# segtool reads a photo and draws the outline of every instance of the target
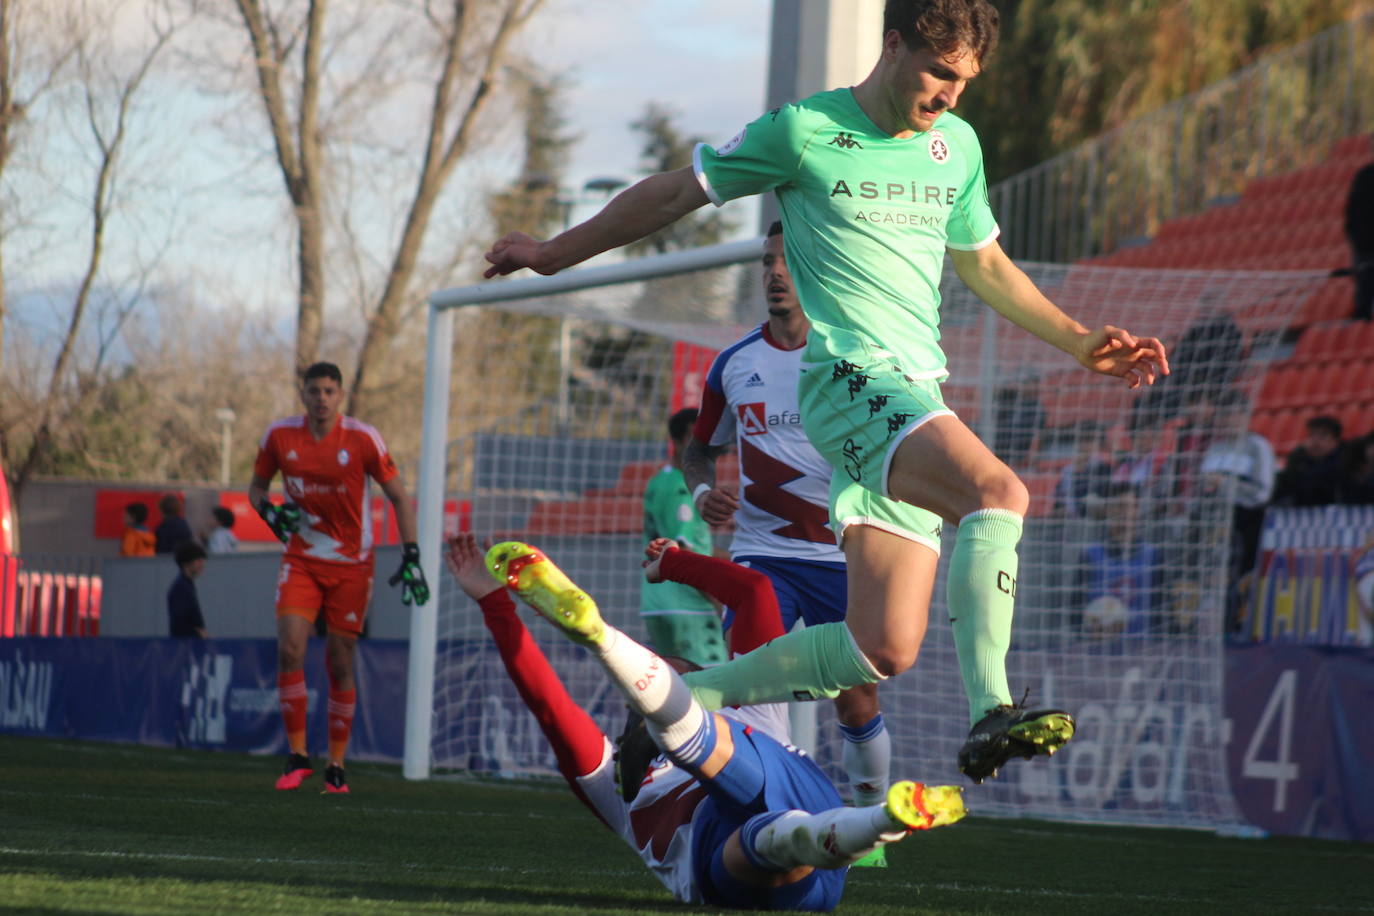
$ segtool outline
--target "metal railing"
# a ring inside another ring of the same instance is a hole
[[[1374,130],[1374,13],[1323,31],[1309,40],[1267,56],[1227,78],[1098,137],[994,186],[989,196],[1002,228],[1002,246],[1016,259],[1070,263],[1152,235],[1163,221],[1198,212],[1219,198],[1239,194],[1249,180],[1323,162],[1337,140]]]
[[[6,555],[0,558],[0,638],[30,636],[94,636],[99,634],[100,613],[103,585],[102,574],[102,558],[84,556]]]

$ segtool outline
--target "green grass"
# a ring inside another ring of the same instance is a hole
[[[245,756],[0,736],[0,911],[91,913],[476,913],[481,914],[696,913],[672,901],[628,848],[597,823],[559,783],[514,783],[471,779],[406,782],[395,767],[353,764],[349,771],[353,795],[321,796],[318,775],[296,794],[272,791],[279,761]],[[1374,912],[1374,846],[1297,839],[1227,840],[1198,832],[1088,827],[972,819],[889,848],[890,869],[853,870],[840,912],[853,914],[996,913],[1339,913]]]

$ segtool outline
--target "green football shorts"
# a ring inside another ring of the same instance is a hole
[[[862,362],[840,359],[804,367],[798,388],[803,426],[811,442],[833,467],[829,493],[831,524],[839,539],[848,525],[865,524],[914,540],[939,553],[942,518],[932,512],[888,497],[887,476],[897,445],[912,431],[935,417],[954,414],[943,402],[938,381],[913,379],[890,360],[865,355]]]

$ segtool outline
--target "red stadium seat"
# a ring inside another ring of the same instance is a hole
[[[550,501],[537,503],[532,509],[524,532],[531,536],[638,533],[642,531],[643,519],[643,497],[638,496],[601,496],[575,500]]]
[[[1334,403],[1351,403],[1364,400],[1374,395],[1374,360],[1358,359],[1345,360],[1329,364],[1328,374],[1331,380],[1328,392]]]
[[[1329,154],[1329,159],[1337,159],[1350,158],[1358,160],[1364,160],[1374,157],[1374,138],[1369,134],[1357,134],[1343,139],[1334,144]]]
[[[1332,323],[1324,323],[1309,325],[1299,336],[1293,354],[1293,360],[1306,361],[1334,356],[1338,350],[1340,326]]]

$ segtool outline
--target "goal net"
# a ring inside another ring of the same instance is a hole
[[[1023,263],[1036,284],[1069,313],[1092,327],[1112,323],[1164,338],[1173,351],[1174,375],[1140,393],[1091,372],[990,312],[947,269],[942,304],[943,344],[950,361],[945,400],[1027,483],[1033,498],[1023,540],[1009,678],[1014,692],[1076,713],[1079,734],[1060,755],[1009,766],[998,780],[969,790],[969,806],[980,814],[1118,823],[1213,827],[1238,821],[1226,775],[1222,645],[1228,611],[1233,483],[1203,470],[1210,445],[1243,434],[1264,365],[1320,276],[1312,273],[1172,271]],[[736,264],[564,292],[540,292],[541,281],[523,281],[535,294],[515,301],[454,310],[447,424],[443,429],[442,491],[449,526],[538,544],[593,595],[609,622],[644,640],[639,608],[643,486],[667,460],[665,420],[674,409],[695,404],[712,354],[753,326],[733,324],[736,314],[765,315],[756,268],[759,246],[743,245]],[[446,575],[439,585],[428,763],[436,769],[512,775],[555,774],[553,756],[505,675],[476,608]],[[967,731],[967,715],[941,582],[936,582],[927,637],[915,668],[880,685],[881,704],[894,741],[893,777],[964,784],[954,760]],[[521,607],[531,630],[576,699],[611,736],[622,728],[624,705],[595,662]],[[815,707],[814,757],[846,792],[839,737],[829,703]],[[421,505],[438,501],[436,472]],[[723,480],[735,473],[729,456],[719,465]]]

